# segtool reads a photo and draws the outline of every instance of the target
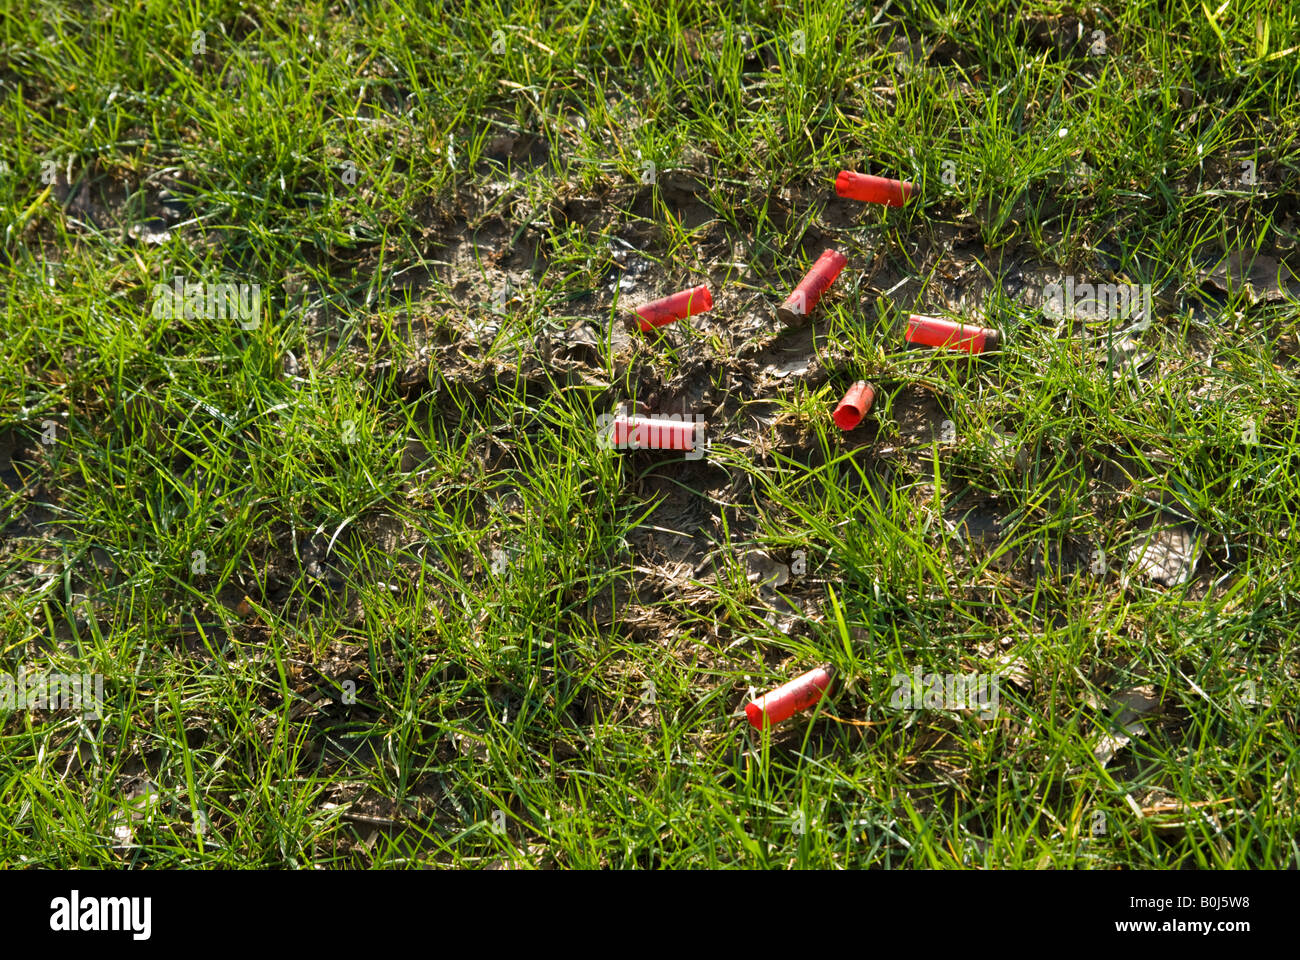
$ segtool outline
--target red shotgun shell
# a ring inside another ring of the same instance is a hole
[[[890,206],[902,206],[917,190],[917,186],[911,182],[861,174],[850,171],[840,171],[836,181],[836,191],[839,196],[864,202],[884,204]]]
[[[860,423],[874,401],[874,388],[867,381],[858,381],[850,387],[832,413],[833,419],[842,431],[852,430]]]
[[[618,448],[686,450],[694,450],[699,436],[704,427],[704,423],[647,417],[616,415],[613,420],[611,437],[613,445]]]
[[[904,336],[907,341],[933,347],[945,347],[975,353],[997,348],[1001,342],[1001,335],[997,330],[958,323],[947,319],[910,315]]]
[[[638,324],[641,331],[647,332],[655,328],[711,309],[713,305],[710,290],[704,285],[700,285],[641,306],[635,310],[640,318]]]
[[[824,293],[835,280],[847,262],[847,257],[835,250],[829,249],[824,251],[787,299],[778,308],[778,315],[783,322],[794,323],[807,316],[816,305]]]
[[[765,723],[772,724],[779,723],[797,712],[810,708],[820,700],[832,680],[831,670],[827,665],[810,671],[750,702],[746,707],[746,715],[751,725],[762,731]]]

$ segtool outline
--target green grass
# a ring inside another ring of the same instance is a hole
[[[104,718],[50,710],[0,713],[0,865],[68,866],[1053,867],[1299,867],[1296,771],[1300,282],[1277,294],[1205,276],[1229,253],[1298,271],[1300,16],[1287,5],[976,3],[743,5],[733,19],[693,3],[379,4],[62,4],[14,0],[0,23],[0,336],[0,574],[0,669],[103,674]],[[1054,320],[1033,295],[1063,276],[1152,286],[1156,317],[1134,335],[1152,361],[1134,374],[1106,359],[1124,324]],[[818,318],[813,371],[763,380],[777,304],[826,245],[850,258]],[[595,417],[631,399],[711,417],[708,463],[599,449]],[[987,673],[1016,662],[995,717],[888,708],[895,673]],[[1144,579],[1128,556],[1157,515],[1188,523],[1203,546],[1194,579],[1172,588]],[[839,685],[817,708],[759,736],[739,714],[747,697],[828,661]],[[985,358],[904,349],[902,327],[909,311],[952,314],[1002,329],[1006,348]],[[156,315],[156,283],[258,284],[259,322]],[[627,305],[707,281],[716,309],[647,338],[620,332]],[[895,211],[838,201],[831,184],[842,167],[917,181],[922,197]],[[1107,764],[1093,751],[1125,722],[1116,698],[1141,686],[1160,703]],[[756,549],[792,566],[787,621],[745,573]],[[859,377],[880,387],[865,425],[842,436],[828,410]],[[590,322],[600,341],[583,363],[548,350],[576,320]],[[998,518],[991,539],[953,535],[967,512]],[[642,271],[620,293],[615,261]]]

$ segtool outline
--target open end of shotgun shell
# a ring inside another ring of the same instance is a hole
[[[874,401],[874,388],[865,381],[858,381],[848,390],[832,413],[833,420],[842,431],[849,431],[858,426]]]

